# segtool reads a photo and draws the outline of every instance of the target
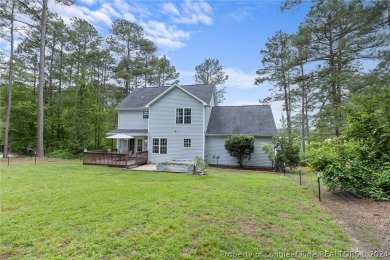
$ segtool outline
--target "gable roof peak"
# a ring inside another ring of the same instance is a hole
[[[170,89],[177,87],[200,100],[201,102],[206,104],[210,104],[215,88],[215,84],[207,84],[185,85],[178,85],[176,84],[171,86],[152,87],[142,88],[138,88],[134,89],[131,93],[118,104],[116,108],[118,110],[137,109],[141,109],[146,107],[150,103],[159,96]]]

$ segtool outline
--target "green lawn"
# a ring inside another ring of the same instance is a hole
[[[208,176],[196,176],[184,174],[149,172],[139,172],[101,166],[83,166],[80,161],[59,162],[40,162],[35,166],[33,162],[11,165],[1,164],[1,193],[0,258],[32,258],[132,258],[167,259],[190,258],[226,258],[235,254],[264,254],[259,258],[263,258],[268,254],[300,251],[311,252],[349,250],[350,243],[323,208],[317,204],[310,191],[280,174],[230,170],[211,170]]]

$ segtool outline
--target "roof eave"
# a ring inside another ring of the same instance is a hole
[[[146,103],[145,108],[147,108],[151,106],[154,103],[171,91],[174,88],[178,88],[192,97],[200,102],[205,106],[207,105],[207,103],[197,97],[188,91],[181,87],[175,84],[176,85],[173,85],[166,90],[151,101],[147,104]]]
[[[148,109],[148,107],[139,107],[135,108],[114,108],[118,111],[136,111]]]
[[[204,135],[209,136],[226,136],[235,135],[239,133],[223,134],[209,134],[207,133]],[[249,135],[257,137],[272,137],[276,135],[275,133],[275,135],[271,135],[267,134],[268,135],[254,134],[246,134],[244,135]]]

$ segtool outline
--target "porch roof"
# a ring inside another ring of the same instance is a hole
[[[120,134],[124,134],[132,136],[147,136],[148,134],[148,129],[116,129],[107,133],[107,135],[112,136],[110,135]]]

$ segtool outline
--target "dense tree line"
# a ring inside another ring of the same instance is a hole
[[[273,83],[273,95],[260,102],[283,101],[286,134],[291,138],[294,132],[300,133],[302,149],[304,153],[306,143],[312,140],[322,140],[336,136],[340,136],[346,123],[344,107],[355,94],[373,92],[376,85],[385,84],[388,88],[390,83],[382,78],[389,77],[388,65],[390,40],[389,35],[390,26],[388,1],[371,1],[355,0],[349,1],[329,0],[313,1],[309,12],[302,22],[296,34],[290,34],[280,31],[270,38],[261,52],[262,58],[262,68],[257,71],[256,85],[267,81]],[[300,3],[300,0],[286,0],[283,6],[285,10],[291,8]],[[377,65],[376,69],[370,70],[365,67],[368,61]]]
[[[266,81],[273,83],[273,95],[261,101],[283,100],[286,121],[282,133],[291,147],[296,145],[296,133],[300,133],[303,156],[308,143],[308,152],[303,158],[314,171],[322,173],[325,182],[331,190],[347,190],[380,200],[390,200],[390,111],[389,107],[390,73],[390,1],[374,0],[370,1],[358,0],[345,1],[333,0],[313,0],[311,9],[295,34],[289,34],[279,31],[268,40],[265,49],[261,51],[263,67],[257,71],[258,77],[255,83],[260,84]],[[291,8],[303,1],[299,0],[286,0],[283,6],[284,10]],[[370,69],[366,64],[375,65]]]
[[[108,36],[102,36],[92,24],[80,18],[73,18],[71,24],[67,25],[63,19],[48,9],[48,0],[37,1],[17,0],[6,0],[1,3],[0,19],[1,23],[1,37],[10,41],[10,56],[1,55],[1,107],[3,111],[1,121],[5,122],[4,141],[5,147],[9,145],[14,152],[25,153],[36,149],[39,156],[44,156],[43,147],[46,153],[78,154],[84,149],[97,149],[105,147],[105,133],[115,128],[117,118],[114,106],[135,88],[163,86],[178,83],[179,74],[165,56],[158,57],[156,44],[145,38],[142,27],[132,22],[120,19],[113,22]],[[14,50],[15,34],[22,36],[21,41]],[[62,4],[71,5],[74,1],[56,0]]]

